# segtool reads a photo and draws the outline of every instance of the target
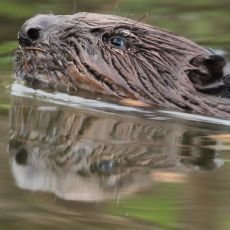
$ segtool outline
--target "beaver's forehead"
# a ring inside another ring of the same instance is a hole
[[[66,19],[69,17],[62,15],[44,14],[38,14],[26,21],[22,27],[22,30],[27,31],[27,29],[32,28],[34,28],[46,30],[55,25],[57,25],[62,21],[68,20]]]
[[[84,12],[80,12],[69,16],[73,19],[79,20],[83,22],[100,23],[100,24],[103,23],[107,24],[110,23],[114,24],[125,23],[131,23],[129,24],[135,23],[135,21],[130,19],[113,15],[102,14],[92,13]]]
[[[33,17],[25,22],[22,28],[25,32],[26,31],[30,28],[43,29],[41,30],[46,31],[54,27],[59,27],[59,28],[77,25],[80,27],[83,26],[87,28],[88,27],[102,27],[106,26],[111,27],[122,25],[134,25],[135,21],[130,19],[124,18],[117,16],[102,14],[91,13],[85,12],[80,12],[73,15],[63,15],[43,14],[39,14]]]

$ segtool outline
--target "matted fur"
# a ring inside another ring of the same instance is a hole
[[[224,117],[230,117],[230,100],[220,93],[216,94],[203,93],[198,90],[206,85],[221,81],[224,76],[225,61],[222,57],[212,54],[207,50],[185,38],[163,29],[151,26],[122,17],[90,13],[78,13],[74,15],[38,15],[28,20],[21,29],[20,36],[25,37],[30,28],[35,28],[39,30],[39,37],[27,45],[21,46],[16,55],[16,78],[24,80],[36,87],[42,87],[74,93],[79,89],[87,90],[98,93],[137,100],[150,104],[165,107]],[[125,48],[120,49],[112,45],[109,39],[113,36],[122,36],[125,40]]]

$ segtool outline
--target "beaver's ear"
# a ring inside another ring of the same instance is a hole
[[[223,84],[221,83],[224,76],[224,67],[226,64],[224,57],[217,55],[199,55],[190,60],[190,64],[195,68],[189,69],[191,70],[187,72],[189,78],[194,85],[194,87],[198,90],[202,90],[208,89],[208,91],[212,90],[212,87],[214,91],[222,87]]]

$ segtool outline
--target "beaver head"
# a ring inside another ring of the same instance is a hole
[[[150,104],[222,116],[230,116],[229,99],[223,98],[229,96],[229,86],[225,84],[226,80],[225,61],[223,57],[216,55],[185,38],[163,29],[151,26],[129,19],[116,16],[91,13],[78,13],[74,15],[37,15],[24,23],[18,37],[20,46],[16,55],[16,78],[23,80],[35,87],[42,87],[67,91],[73,93],[80,89],[103,94],[143,101]]]

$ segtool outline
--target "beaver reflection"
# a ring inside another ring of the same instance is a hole
[[[185,124],[181,125],[170,121],[150,121],[136,117],[132,117],[115,114],[105,114],[79,109],[72,110],[44,105],[33,105],[22,99],[15,98],[11,111],[9,148],[12,171],[18,187],[26,189],[51,192],[64,199],[75,200],[101,200],[132,193],[152,185],[155,181],[153,172],[169,172],[180,173],[185,176],[184,172],[195,169],[212,170],[219,166],[215,151],[207,146],[215,145],[215,142],[207,138],[203,138],[210,130],[189,127]],[[203,139],[204,143],[196,142]]]

